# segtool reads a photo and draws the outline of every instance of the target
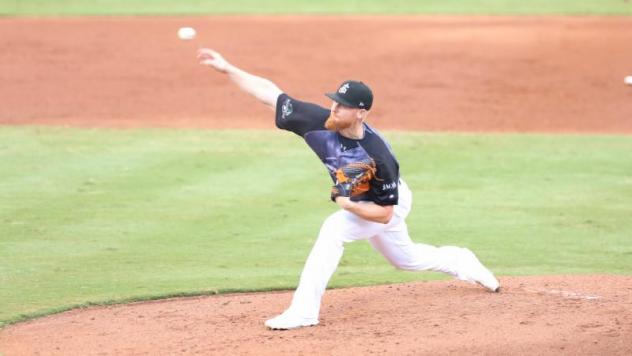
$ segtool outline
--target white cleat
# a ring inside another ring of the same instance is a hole
[[[463,262],[467,267],[464,276],[459,275],[458,278],[472,283],[477,283],[490,291],[495,293],[500,292],[500,284],[493,274],[480,262],[473,252],[466,248],[463,248],[463,256],[464,260]]]
[[[278,330],[287,330],[310,326],[314,326],[320,323],[318,319],[300,317],[286,311],[284,313],[266,321],[265,324],[269,329]]]

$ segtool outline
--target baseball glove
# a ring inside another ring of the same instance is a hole
[[[336,184],[332,187],[331,194],[332,201],[334,201],[338,196],[349,197],[361,194],[369,190],[369,181],[374,178],[376,173],[376,169],[375,162],[371,159],[369,159],[364,161],[351,163],[336,170]]]

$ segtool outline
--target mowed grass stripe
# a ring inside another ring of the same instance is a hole
[[[226,14],[442,14],[467,15],[632,15],[631,5],[623,0],[533,0],[529,1],[515,0],[462,0],[456,1],[434,0],[348,0],[343,2],[335,0],[321,0],[317,1],[301,0],[290,1],[286,0],[237,0],[227,1],[213,0],[197,1],[155,0],[149,1],[131,0],[0,0],[0,15],[53,16],[64,15],[69,16],[92,15],[181,15]]]
[[[330,182],[323,166],[298,137],[281,131],[208,131],[153,129],[119,130],[1,126],[0,132],[0,321],[6,323],[77,305],[231,290],[260,290],[293,288],[323,219],[337,208],[327,199]],[[627,136],[590,136],[435,134],[389,132],[388,136],[400,160],[402,173],[415,193],[414,208],[408,220],[413,240],[439,245],[453,244],[472,248],[499,275],[523,275],[576,273],[608,273],[629,274],[632,263],[632,204],[632,140]],[[364,242],[349,244],[331,286],[361,285],[442,278],[439,274],[397,272]]]

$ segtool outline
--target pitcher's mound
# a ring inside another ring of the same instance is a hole
[[[422,354],[589,355],[631,355],[632,350],[632,276],[552,276],[548,277],[501,277],[502,293],[490,293],[479,287],[458,281],[440,281],[384,286],[329,290],[324,299],[320,325],[291,331],[272,331],[265,328],[262,322],[283,310],[290,301],[292,292],[239,294],[175,299],[72,311],[16,325],[0,331],[0,351],[8,355],[38,354],[81,355],[166,354],[269,354],[324,354],[331,355],[390,354],[403,355]]]

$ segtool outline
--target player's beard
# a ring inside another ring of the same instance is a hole
[[[329,118],[326,121],[324,127],[328,130],[336,132],[349,127],[351,126],[351,123],[347,123],[343,122],[339,119],[337,120],[335,119],[333,114],[331,114]]]

